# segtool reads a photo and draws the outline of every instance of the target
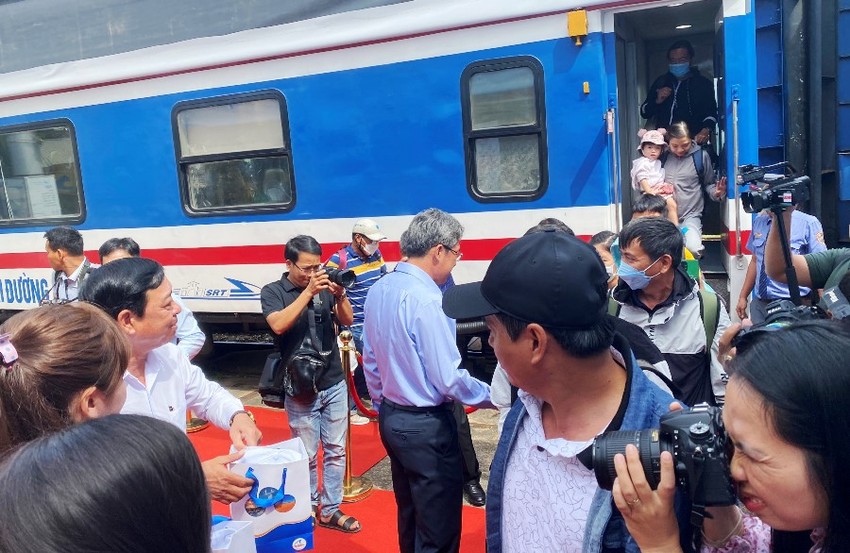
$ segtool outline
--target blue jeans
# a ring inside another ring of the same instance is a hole
[[[348,415],[345,380],[327,389],[320,391],[312,402],[302,402],[289,397],[285,398],[285,407],[293,437],[300,437],[304,443],[309,459],[311,494],[311,501],[314,506],[321,504],[321,514],[325,519],[338,510],[343,498],[343,484],[345,468],[345,446]],[[317,455],[320,438],[323,450],[323,478],[321,499],[318,490]]]

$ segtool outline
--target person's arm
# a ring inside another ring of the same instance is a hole
[[[181,310],[178,316],[178,324],[176,335],[178,348],[185,352],[190,360],[194,358],[200,351],[203,347],[206,340],[206,336],[199,326],[191,310],[189,309],[178,295],[172,294],[174,301],[180,306]]]
[[[353,323],[354,318],[353,313],[353,309],[345,289],[341,286],[331,283],[331,287],[329,289],[335,298],[334,307],[334,311],[336,318],[340,325],[349,326]]]
[[[440,302],[431,301],[422,303],[410,330],[423,364],[424,371],[430,384],[443,395],[471,406],[493,408],[490,396],[490,386],[472,377],[466,369],[461,368],[462,360],[457,347],[455,330],[444,313]]]
[[[747,309],[749,301],[749,297],[754,287],[756,278],[756,266],[757,260],[754,253],[749,263],[736,308],[736,312],[740,320],[746,319],[747,314]]]
[[[725,394],[728,377],[720,357],[720,339],[731,324],[731,321],[722,302],[719,302],[718,320],[717,327],[711,347],[710,364],[710,373],[712,388],[717,404],[722,406],[725,401]]]
[[[700,129],[691,129],[695,133],[694,137],[698,144],[704,144],[710,136],[710,134],[716,127],[718,111],[712,82],[701,75],[692,81],[695,89],[693,96],[695,101],[692,107],[693,113],[700,118],[701,124]]]
[[[785,264],[778,226],[779,222],[774,214],[770,213],[773,220],[765,248],[765,269],[769,277],[778,282],[787,283],[787,277],[785,273]],[[792,264],[795,270],[799,285],[811,288],[813,284],[808,264],[804,256],[791,253]],[[786,209],[782,214],[787,234],[790,238],[791,226],[791,210]]]
[[[700,150],[697,155],[701,155],[703,160],[703,166],[705,182],[703,187],[711,200],[719,202],[725,200],[727,195],[727,178],[724,176],[719,179],[715,179],[713,164],[710,155],[704,150]]]
[[[327,275],[323,270],[313,274],[307,286],[294,301],[280,310],[271,312],[266,314],[266,319],[272,331],[279,335],[287,332],[295,325],[315,295],[321,291],[330,287],[330,281]],[[264,306],[268,305],[264,299]],[[281,304],[286,303],[281,300]],[[266,312],[265,306],[263,311]]]
[[[190,363],[184,356],[180,362],[179,370],[185,380],[185,396],[188,408],[197,415],[211,422],[216,426],[229,432],[233,445],[239,450],[249,445],[257,445],[261,439],[262,434],[253,421],[244,411],[244,405],[227,390],[217,383],[207,379],[200,368]]]
[[[222,503],[227,504],[238,501],[250,492],[253,481],[245,477],[232,472],[228,468],[229,464],[238,460],[244,455],[244,451],[237,451],[232,454],[221,456],[202,462],[202,467],[210,497]]]
[[[824,235],[822,226],[819,220],[815,218],[809,220],[807,227],[806,245],[807,253],[815,253],[822,252],[827,250],[824,239]]]
[[[382,394],[382,384],[380,374],[378,370],[375,354],[370,342],[368,327],[364,327],[363,340],[363,349],[362,356],[364,376],[366,382],[369,395],[372,400],[373,406],[378,410],[383,397]],[[368,297],[366,308],[368,313]]]
[[[672,94],[672,89],[669,85],[668,87],[664,76],[657,78],[648,91],[645,101],[641,104],[640,111],[641,116],[648,121],[654,119],[658,113],[662,111],[661,106],[670,101]]]

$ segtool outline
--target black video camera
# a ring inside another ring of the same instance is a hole
[[[690,409],[670,412],[661,417],[659,428],[633,431],[617,431],[607,432],[595,440],[592,449],[592,465],[600,488],[611,491],[616,475],[614,460],[615,453],[624,453],[628,444],[634,444],[639,451],[641,463],[648,482],[654,490],[660,482],[660,453],[668,450],[673,456],[677,485],[688,492],[690,498],[695,505],[710,506],[726,506],[736,504],[736,490],[728,468],[732,450],[722,422],[720,409],[701,403]]]
[[[749,213],[756,213],[765,209],[776,210],[783,210],[809,200],[810,178],[804,175],[779,177],[768,179],[768,173],[773,170],[787,167],[794,171],[786,161],[781,163],[765,166],[744,165],[739,168],[739,185],[748,186],[748,190],[741,193],[741,200],[745,211]]]
[[[345,288],[349,288],[355,283],[356,276],[353,270],[342,270],[337,268],[333,268],[325,266],[324,269],[329,278],[332,282]]]
[[[732,340],[732,346],[738,348],[746,348],[754,336],[760,333],[774,331],[788,326],[799,321],[815,320],[828,318],[827,312],[817,306],[795,305],[792,301],[785,299],[780,299],[770,302],[766,307],[765,321],[747,328],[741,329]]]

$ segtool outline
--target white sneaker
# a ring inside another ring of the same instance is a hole
[[[353,425],[365,425],[371,422],[370,419],[357,413],[351,412],[350,417],[350,423]]]

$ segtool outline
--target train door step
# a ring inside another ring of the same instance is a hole
[[[723,249],[723,244],[721,239],[721,235],[704,235],[703,238],[704,249],[702,258],[700,260],[700,268],[705,275],[714,277],[725,276],[726,272],[722,261]]]

